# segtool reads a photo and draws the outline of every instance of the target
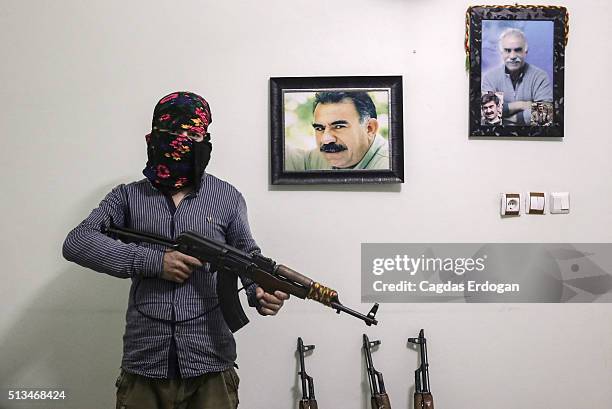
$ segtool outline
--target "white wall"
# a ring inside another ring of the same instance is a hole
[[[447,0],[140,1],[3,1],[0,5],[0,75],[4,81],[0,90],[2,259],[4,264],[0,294],[0,385],[5,395],[8,387],[55,387],[68,391],[68,401],[41,405],[48,408],[105,408],[114,405],[114,379],[118,372],[128,281],[103,276],[64,261],[59,252],[64,237],[114,185],[140,177],[145,158],[144,135],[148,130],[152,108],[159,97],[174,90],[193,90],[208,98],[213,110],[214,157],[208,170],[241,188],[248,202],[253,233],[266,254],[336,287],[347,305],[363,310],[370,306],[360,304],[360,242],[612,242],[612,196],[609,123],[611,84],[609,80],[612,3],[606,0],[565,0],[571,14],[571,29],[566,61],[566,136],[563,141],[475,140],[467,139],[468,79],[464,69],[464,14],[469,3]],[[432,384],[437,408],[465,409],[477,407],[608,408],[612,406],[612,306],[608,304],[574,304],[454,305],[390,304],[381,306],[379,326],[366,332],[384,342],[373,358],[385,376],[393,407],[409,408],[418,354],[406,347],[406,339],[424,327],[428,336]],[[405,184],[398,187],[307,187],[273,188],[269,186],[268,78],[272,76],[391,75],[404,77]],[[258,318],[238,334],[242,408],[294,408],[298,390],[294,352],[297,335],[318,346],[306,365],[315,379],[320,407],[367,408],[361,345],[362,323],[313,303],[292,300],[278,318]],[[569,215],[499,219],[498,192],[570,190],[573,207]],[[40,407],[35,405],[10,403],[1,396],[0,407]]]

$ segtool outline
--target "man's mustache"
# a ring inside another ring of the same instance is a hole
[[[338,144],[333,142],[331,143],[321,145],[320,150],[321,152],[328,153],[338,153],[349,149],[345,145],[339,144]]]
[[[506,59],[506,63],[510,62],[514,63],[518,63],[522,62],[522,59],[519,57],[516,57],[512,58],[508,58]]]

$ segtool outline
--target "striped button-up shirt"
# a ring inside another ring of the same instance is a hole
[[[69,233],[63,247],[64,257],[85,267],[117,277],[131,279],[130,294],[126,316],[122,366],[128,372],[154,378],[168,378],[168,359],[171,341],[175,342],[181,377],[192,377],[233,367],[236,357],[235,341],[221,314],[216,293],[216,272],[210,271],[208,264],[195,269],[191,277],[182,284],[162,279],[164,246],[145,243],[124,243],[101,234],[101,227],[113,224],[176,239],[179,234],[189,230],[231,245],[249,253],[259,250],[250,232],[244,198],[232,185],[209,174],[204,174],[200,189],[185,196],[173,213],[169,198],[155,189],[147,179],[114,188],[88,217]],[[249,304],[255,305],[255,284],[246,282]]]

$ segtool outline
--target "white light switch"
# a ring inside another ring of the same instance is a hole
[[[526,194],[525,207],[525,213],[530,214],[546,214],[545,199],[545,194],[540,192],[530,192]]]
[[[550,195],[550,209],[551,213],[556,214],[565,214],[569,213],[570,206],[569,199],[569,192],[552,192]]]

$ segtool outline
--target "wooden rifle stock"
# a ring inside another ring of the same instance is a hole
[[[434,409],[433,398],[432,394],[430,392],[428,393],[423,393],[415,392],[414,397],[414,408],[417,409]]]
[[[391,409],[391,406],[389,398],[387,394],[385,393],[380,393],[371,397],[371,405],[372,409]]]
[[[302,399],[299,403],[299,409],[318,409],[318,405],[316,400],[312,399],[305,399],[307,400]]]

